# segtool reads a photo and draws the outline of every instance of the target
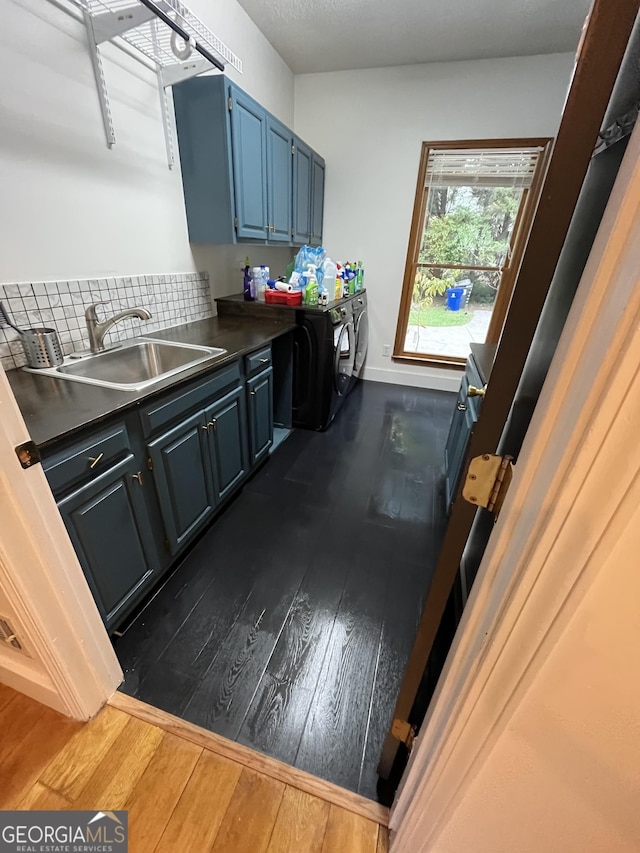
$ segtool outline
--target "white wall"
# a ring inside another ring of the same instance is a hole
[[[366,269],[366,282],[370,303],[370,345],[365,376],[371,379],[453,389],[459,384],[459,372],[400,364],[381,356],[384,343],[393,346],[422,141],[472,138],[554,136],[557,129],[573,63],[573,54],[554,55],[421,65],[296,76],[295,85],[295,131],[324,156],[327,163],[324,245],[334,259],[363,259]]]
[[[0,208],[0,281],[8,282],[76,279],[151,273],[174,273],[216,267],[219,279],[212,283],[228,290],[224,280],[229,272],[224,251],[220,262],[214,248],[194,258],[188,241],[179,166],[168,171],[155,76],[112,46],[104,47],[105,69],[117,141],[111,152],[106,147],[96,89],[82,25],[43,0],[4,0],[0,45],[0,117],[0,185],[3,199]],[[231,69],[230,76],[288,125],[293,125],[293,74],[235,0],[190,0],[190,6],[243,61],[244,72],[241,76]],[[238,272],[236,290],[240,290],[242,278]]]

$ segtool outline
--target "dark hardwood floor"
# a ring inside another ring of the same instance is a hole
[[[123,692],[364,795],[375,799],[376,767],[444,531],[443,452],[455,397],[451,394],[376,383],[360,383],[326,433],[295,431],[221,514],[180,566],[114,643],[125,674]]]

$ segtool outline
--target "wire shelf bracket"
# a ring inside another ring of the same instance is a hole
[[[86,30],[89,51],[97,88],[107,145],[111,149],[116,140],[100,47],[106,43],[134,49],[132,54],[147,67],[155,70],[169,169],[175,165],[171,108],[166,89],[181,81],[213,69],[223,71],[226,63],[242,74],[242,61],[209,30],[204,23],[179,0],[68,0],[81,11]],[[52,0],[59,9],[59,0]]]

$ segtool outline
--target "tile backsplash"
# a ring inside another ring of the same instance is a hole
[[[128,308],[143,307],[152,314],[151,321],[142,322],[134,318],[128,318],[117,323],[105,336],[105,344],[140,335],[146,335],[166,327],[213,316],[208,274],[203,272],[165,275],[143,275],[115,278],[33,283],[0,284],[0,298],[16,326],[23,328],[39,326],[51,327],[57,330],[65,354],[88,348],[88,337],[84,314],[89,303],[108,302],[97,310],[99,320]],[[0,328],[0,362],[6,370],[24,365],[26,360],[19,336],[12,328]]]

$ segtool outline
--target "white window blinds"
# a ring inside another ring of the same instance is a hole
[[[539,146],[530,148],[455,149],[430,149],[427,167],[426,187],[463,186],[496,187],[516,186],[524,188],[530,187],[543,149]]]

